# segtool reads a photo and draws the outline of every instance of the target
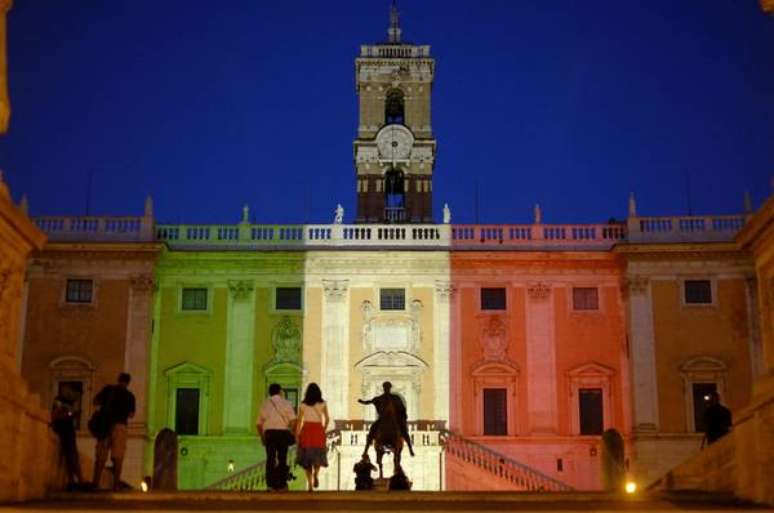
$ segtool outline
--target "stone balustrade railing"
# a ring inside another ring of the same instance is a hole
[[[508,480],[516,489],[524,491],[559,492],[572,491],[573,488],[534,469],[483,445],[448,430],[443,430],[440,434],[444,448],[447,454],[473,465],[492,475],[493,478]]]
[[[512,225],[452,225],[451,237],[453,248],[482,248],[493,249],[500,248],[507,249],[515,247],[548,249],[553,248],[606,249],[626,240],[626,226],[620,222],[609,224],[561,225],[528,224]]]
[[[339,224],[321,225],[264,225],[241,224],[237,225],[156,225],[157,240],[165,242],[170,246],[205,247],[218,246],[222,247],[239,246],[254,247],[262,249],[307,249],[337,247],[396,247],[443,247],[449,245],[450,225],[384,225],[372,224],[350,225]]]
[[[652,242],[710,242],[731,241],[742,228],[746,222],[748,216],[742,215],[726,215],[722,216],[709,216],[631,217],[627,220],[628,236],[628,241],[633,243]]]
[[[34,219],[37,226],[54,242],[160,241],[172,248],[203,249],[272,249],[295,250],[336,248],[375,249],[496,250],[528,249],[539,250],[606,250],[619,243],[709,242],[732,241],[747,219],[743,215],[729,216],[631,217],[625,222],[602,224],[313,224],[271,225],[243,223],[218,225],[204,224],[155,224],[151,216],[119,217],[39,217]]]
[[[45,233],[50,241],[84,242],[91,241],[154,241],[153,218],[141,216],[83,216],[79,217],[59,216],[34,217],[35,223],[39,229]]]

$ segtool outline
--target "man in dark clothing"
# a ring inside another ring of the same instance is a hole
[[[132,377],[126,373],[121,373],[118,377],[118,384],[105,386],[95,397],[93,404],[105,414],[109,428],[107,437],[97,440],[93,479],[93,488],[98,488],[103,470],[109,453],[113,464],[113,491],[119,491],[121,487],[120,483],[123,461],[126,449],[128,434],[128,419],[135,415],[135,396],[127,389]]]
[[[705,437],[708,446],[710,445],[729,432],[732,424],[732,416],[729,409],[720,404],[719,395],[715,390],[709,394],[709,404],[706,409],[704,414],[705,426],[706,430]]]
[[[58,436],[60,441],[60,448],[65,461],[67,473],[68,484],[68,488],[72,489],[77,485],[83,485],[83,480],[79,460],[79,456],[76,442],[75,415],[73,400],[68,394],[64,393],[56,396],[53,403],[51,413],[51,427]]]
[[[407,414],[405,406],[400,396],[391,393],[391,383],[387,381],[383,383],[383,394],[370,400],[365,400],[359,399],[358,402],[363,405],[372,404],[376,407],[378,419],[372,425],[367,436],[366,444],[363,455],[367,455],[369,449],[388,405],[391,404],[395,409],[400,430],[402,436],[406,442],[411,456],[415,456],[407,426]]]

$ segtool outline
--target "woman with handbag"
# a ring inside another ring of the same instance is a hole
[[[326,433],[329,422],[329,417],[326,404],[322,397],[321,391],[317,383],[310,383],[307,387],[303,401],[299,406],[299,414],[296,426],[296,438],[298,443],[296,463],[305,469],[308,489],[310,492],[315,488],[319,487],[319,480],[318,476],[320,468],[328,466],[327,457]]]

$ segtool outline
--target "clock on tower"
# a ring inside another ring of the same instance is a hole
[[[432,223],[432,183],[436,146],[431,127],[430,105],[435,62],[430,55],[430,46],[402,42],[397,8],[393,2],[390,14],[390,23],[387,42],[361,46],[360,56],[356,60],[356,84],[359,101],[359,123],[357,137],[354,142],[354,153],[357,178],[357,223]]]

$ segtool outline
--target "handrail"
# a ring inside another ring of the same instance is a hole
[[[266,485],[265,469],[266,461],[265,459],[232,474],[204,488],[212,490],[235,491],[247,491],[264,489]],[[326,438],[329,452],[340,443],[340,434],[338,430],[328,431]],[[291,467],[295,467],[295,455],[296,451],[295,447],[291,447],[288,453],[291,463]]]
[[[573,491],[572,487],[516,460],[509,457],[490,448],[451,431],[443,429],[441,434],[446,452],[478,467],[496,476],[507,480],[521,488],[528,491]]]

